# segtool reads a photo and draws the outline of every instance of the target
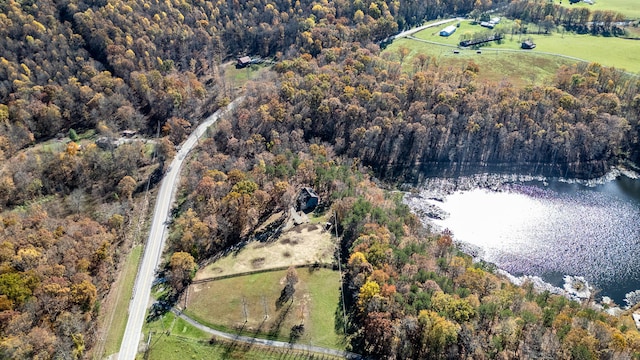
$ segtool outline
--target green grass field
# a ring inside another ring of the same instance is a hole
[[[152,333],[147,359],[152,360],[180,360],[189,359],[196,360],[200,359],[205,360],[229,359],[248,360],[260,359],[271,360],[280,359],[284,360],[320,358],[330,360],[335,358],[328,356],[310,355],[288,349],[269,348],[240,343],[235,343],[228,341],[217,340],[213,343],[209,343],[210,335],[195,328],[183,320],[175,317],[172,313],[167,313],[159,320],[146,324],[144,331],[146,341],[150,330]],[[145,355],[141,353],[136,358],[145,359]]]
[[[110,326],[109,326],[105,342],[104,351],[104,355],[110,355],[118,352],[124,335],[127,320],[127,316],[123,316],[123,313],[119,310],[128,308],[129,302],[132,294],[135,278],[142,253],[143,246],[138,245],[132,249],[127,259],[125,267],[123,270],[123,281],[119,282],[116,290],[119,295],[112,311],[119,311],[114,315]]]
[[[534,36],[534,42],[538,45],[533,51],[541,51],[568,55],[587,60],[590,62],[597,62],[603,65],[625,70],[629,72],[636,73],[640,73],[640,41],[617,38],[610,38],[598,36],[567,34],[563,36],[556,34],[550,36]]]
[[[224,67],[224,74],[226,81],[235,88],[240,88],[244,86],[248,81],[253,80],[257,78],[266,71],[272,67],[267,64],[253,65],[240,69],[235,69],[235,63],[227,63]]]
[[[433,56],[441,67],[464,68],[471,60],[477,64],[480,70],[478,76],[479,80],[484,80],[495,82],[506,80],[518,87],[522,87],[526,85],[548,83],[553,81],[558,68],[563,65],[569,65],[576,62],[564,58],[541,54],[514,52],[499,52],[489,49],[482,49],[482,54],[477,54],[475,50],[460,50],[460,54],[454,54],[451,47],[429,44],[407,39],[401,39],[396,41],[385,50],[396,54],[400,45],[411,49],[411,53],[404,59],[403,68],[407,71],[411,71],[414,58],[421,53]]]
[[[439,65],[455,68],[464,68],[471,60],[480,66],[479,79],[493,81],[508,80],[516,86],[547,83],[552,82],[559,67],[573,64],[582,59],[588,62],[597,62],[605,66],[618,68],[633,73],[640,73],[640,41],[617,38],[598,37],[587,35],[554,32],[549,35],[530,34],[519,36],[510,34],[512,22],[504,20],[496,28],[503,27],[507,34],[501,44],[494,42],[487,46],[480,48],[480,53],[473,49],[456,49],[464,34],[471,35],[478,32],[489,32],[489,30],[465,21],[461,22],[457,31],[449,37],[439,36],[440,27],[429,28],[415,34],[416,38],[424,41],[412,39],[400,39],[395,41],[384,50],[399,59],[397,54],[400,47],[407,47],[412,51],[403,59],[403,68],[408,71],[412,69],[413,61],[418,54],[426,54],[435,57]],[[538,45],[534,50],[520,51],[521,39],[530,38]],[[535,26],[528,25],[530,29],[538,30]],[[454,55],[454,49],[460,53]],[[554,55],[563,55],[574,59]]]
[[[340,280],[338,272],[325,269],[318,269],[311,271],[307,268],[298,268],[297,272],[300,280],[297,285],[293,301],[285,303],[281,308],[276,309],[276,301],[279,297],[284,286],[283,280],[287,271],[278,271],[261,273],[193,285],[189,290],[186,314],[206,325],[225,331],[252,336],[271,338],[286,341],[291,341],[291,328],[304,322],[304,332],[295,342],[339,349],[344,349],[343,337],[336,332],[335,312],[338,308],[340,295],[339,288]],[[265,306],[268,317],[265,321]],[[245,323],[245,307],[247,315]]]
[[[511,35],[510,30],[513,23],[508,20],[503,20],[496,28],[505,30],[506,34],[502,44],[492,42],[481,50],[504,49],[520,50],[521,40],[530,38],[537,44],[536,48],[525,53],[537,53],[541,52],[564,55],[592,62],[597,62],[605,66],[614,67],[635,73],[640,72],[640,41],[626,39],[614,37],[608,37],[585,35],[570,33],[552,32],[548,35],[532,33],[538,31],[537,26],[528,24],[530,34],[520,35]],[[427,29],[416,34],[416,38],[452,45],[458,45],[465,33],[469,35],[479,32],[491,32],[478,25],[473,25],[469,22],[463,21],[457,31],[449,37],[443,37],[438,35],[440,28]]]
[[[594,0],[594,4],[592,5],[582,2],[571,5],[568,0],[563,0],[561,3],[560,0],[554,0],[554,3],[567,7],[587,7],[590,11],[603,10],[609,10],[621,13],[627,16],[628,19],[640,19],[640,7],[636,0]]]

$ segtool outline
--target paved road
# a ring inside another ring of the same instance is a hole
[[[225,108],[218,111],[209,117],[201,124],[195,130],[181,146],[164,176],[157,197],[152,224],[141,264],[136,278],[132,297],[128,311],[128,320],[118,358],[122,360],[132,360],[136,357],[142,333],[142,329],[150,299],[151,289],[157,267],[160,261],[166,237],[166,223],[173,202],[182,164],[189,151],[196,145],[199,138],[203,136],[209,126],[216,122],[223,113],[234,108],[242,100],[242,96],[232,102]]]
[[[452,19],[447,19],[425,25],[424,25],[401,32],[392,37],[394,38],[392,39],[397,39],[399,38],[406,37],[415,33],[423,30],[427,28],[438,26],[455,21],[461,21],[465,19],[461,18],[450,18]]]
[[[364,359],[361,355],[345,351],[338,350],[309,345],[284,342],[266,339],[255,338],[222,332],[203,325],[175,309],[171,310],[178,316],[197,328],[212,335],[234,341],[265,346],[283,348],[303,351],[342,357],[348,359]]]

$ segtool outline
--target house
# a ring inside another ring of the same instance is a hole
[[[252,60],[251,57],[248,56],[244,56],[239,58],[238,57],[236,67],[239,68],[243,68],[251,64]]]
[[[446,37],[452,35],[456,30],[457,29],[456,26],[452,25],[450,25],[440,31],[439,35],[441,36],[445,36]]]
[[[521,48],[524,49],[532,49],[536,47],[536,44],[534,43],[530,40],[525,40],[525,41],[521,43]]]
[[[500,17],[493,17],[495,18],[491,18],[490,22],[494,24],[499,24],[501,20]]]
[[[315,209],[319,202],[319,197],[314,191],[314,190],[308,187],[305,187],[300,190],[297,200],[297,204],[298,210],[307,213],[311,212]]]

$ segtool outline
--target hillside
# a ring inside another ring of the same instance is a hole
[[[147,203],[176,148],[203,117],[238,96],[222,65],[242,54],[274,59],[274,67],[243,88],[247,101],[204,139],[186,169],[167,251],[167,260],[176,252],[199,263],[247,238],[269,215],[289,208],[300,186],[313,186],[341,221],[342,254],[349,269],[348,309],[351,315],[347,337],[353,350],[383,357],[423,357],[439,353],[461,358],[473,354],[516,356],[533,350],[570,356],[576,352],[604,357],[640,351],[636,335],[622,331],[616,320],[555,298],[540,298],[526,289],[511,287],[499,294],[472,281],[503,284],[485,269],[477,269],[436,234],[427,234],[399,200],[379,189],[380,183],[419,182],[423,176],[485,170],[585,177],[599,176],[614,165],[639,163],[638,141],[640,100],[638,79],[594,63],[560,67],[552,83],[515,89],[508,81],[487,82],[476,79],[480,68],[472,62],[456,68],[440,64],[433,57],[417,55],[413,68],[403,70],[402,58],[381,54],[377,43],[400,30],[448,14],[462,15],[501,6],[505,1],[324,1],[298,0],[204,1],[62,0],[26,1],[0,0],[0,337],[0,358],[89,358],[99,337],[96,319],[124,258],[134,244],[142,241],[151,205]],[[166,270],[177,294],[189,277],[168,264]],[[394,328],[407,347],[379,332],[362,332],[364,328]],[[446,338],[430,338],[435,325],[444,327]],[[498,301],[501,296],[520,300],[510,307]],[[551,346],[542,346],[531,339],[543,334]],[[463,318],[450,305],[466,311]],[[486,332],[472,336],[483,325]]]

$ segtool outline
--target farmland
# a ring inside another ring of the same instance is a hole
[[[339,291],[340,283],[338,272],[322,269],[298,268],[297,273],[300,280],[291,301],[278,306],[277,301],[282,292],[286,271],[276,271],[253,274],[191,285],[189,290],[185,313],[203,324],[225,331],[247,335],[288,341],[293,339],[297,342],[339,349],[344,348],[341,335],[336,333],[335,313],[338,308],[340,295]],[[304,323],[304,332],[298,336],[291,336],[293,327]]]
[[[440,27],[429,28],[414,34],[414,38],[398,39],[386,48],[385,52],[397,57],[399,49],[405,47],[410,50],[403,60],[403,68],[410,71],[417,55],[424,54],[434,57],[440,66],[455,68],[465,68],[470,60],[477,64],[480,70],[478,76],[480,80],[497,81],[507,80],[518,87],[534,83],[544,83],[553,80],[558,68],[564,65],[571,65],[582,60],[586,62],[597,62],[605,66],[614,67],[633,73],[640,73],[640,65],[637,61],[637,57],[640,52],[640,42],[621,38],[584,35],[562,32],[552,32],[548,34],[511,34],[513,21],[503,20],[495,29],[502,29],[505,35],[501,42],[492,42],[478,49],[458,49],[459,42],[463,39],[472,37],[476,33],[492,34],[491,31],[478,25],[474,25],[469,21],[461,21],[456,32],[447,38],[439,35]],[[521,40],[530,39],[538,46],[532,50],[520,50]],[[529,31],[538,31],[537,26],[528,25]]]

